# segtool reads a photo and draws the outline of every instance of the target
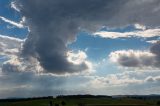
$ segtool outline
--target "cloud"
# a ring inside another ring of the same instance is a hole
[[[25,17],[23,17],[21,21],[18,23],[8,19],[4,17],[0,16],[0,19],[7,23],[8,23],[18,28],[24,28],[24,25],[23,24],[25,20]]]
[[[149,76],[144,80],[147,82],[160,82],[160,76],[152,77],[153,76]]]
[[[160,41],[158,41],[158,42],[154,44],[150,47],[150,51],[155,54],[156,54],[157,58],[158,57],[160,56]]]
[[[154,44],[160,41],[160,40],[149,40],[145,42],[149,43]]]
[[[63,86],[66,81],[65,79],[67,78],[63,77],[59,77],[47,74],[48,75],[42,74],[44,75],[39,74],[39,75],[33,72],[20,72],[14,71],[16,72],[11,71],[9,72],[3,72],[3,74],[1,74],[0,80],[0,84],[1,88],[0,89],[0,93],[1,97],[0,98],[17,97],[27,97],[44,96],[53,95],[57,95],[61,92],[62,93],[64,93],[65,89],[65,87]]]
[[[98,76],[94,78],[96,79],[91,80],[91,84],[93,84],[93,87],[100,87],[115,86],[125,86],[126,84],[126,86],[130,84],[138,84],[143,83],[143,80],[134,78],[129,78],[129,76],[128,76],[123,73],[124,74],[111,74],[104,77],[100,77]],[[95,86],[98,85],[100,86]]]
[[[130,25],[135,25],[137,29],[144,30],[137,33],[142,34],[149,37],[153,36],[153,32],[157,37],[159,33],[159,8],[160,0],[119,0],[121,1],[115,0],[46,0],[48,1],[40,0],[16,0],[11,3],[11,7],[20,12],[22,16],[26,17],[26,21],[22,21],[29,26],[29,34],[25,41],[20,40],[15,38],[1,36],[0,41],[0,49],[2,50],[1,55],[4,55],[8,57],[2,65],[0,69],[0,87],[0,95],[7,97],[11,95],[15,96],[19,95],[20,97],[24,95],[27,96],[40,96],[58,94],[64,94],[65,86],[64,82],[71,77],[66,78],[66,74],[84,73],[92,67],[92,63],[87,60],[87,54],[82,51],[74,52],[68,48],[69,44],[70,44],[76,41],[77,33],[82,30],[93,33],[100,29],[103,26],[108,26],[109,28],[122,27]],[[129,51],[124,51],[119,53],[118,55],[113,53],[115,55],[119,58],[123,57],[121,60],[124,67],[127,63],[123,62],[133,56],[137,62],[142,65],[135,65],[132,67],[137,67],[147,65],[149,61],[156,61],[152,66],[158,66],[158,58],[159,53],[156,48],[159,50],[157,45],[156,47],[152,46],[150,51],[134,51],[127,53]],[[135,84],[143,82],[145,78],[139,79],[135,77],[131,77],[123,74],[124,75],[109,75],[105,77],[93,77],[92,81],[94,86],[99,88],[101,84],[106,87],[113,87],[110,85],[118,85],[122,85]],[[82,81],[86,78],[82,77],[81,80],[77,79],[81,83],[78,83],[74,80],[78,77],[76,75],[73,80],[68,82],[70,87],[74,91],[81,88],[76,88],[76,85],[71,86],[72,81],[78,85],[86,84],[88,80]],[[2,20],[8,23],[18,27],[22,27],[21,21],[20,23],[14,22],[3,17],[1,17]],[[93,90],[87,85],[83,85],[83,90]],[[129,60],[130,67],[135,62]],[[111,89],[112,93],[116,90]],[[143,57],[143,60],[138,59]],[[109,93],[106,89],[102,89],[108,92]],[[123,56],[127,54],[127,57]],[[40,72],[43,71],[43,74]],[[150,29],[146,29],[149,27]]]
[[[0,52],[1,50],[0,55],[10,55],[14,54],[15,55],[19,52],[22,47],[22,45],[24,42],[24,40],[16,38],[3,35],[0,35]]]
[[[159,28],[153,29],[146,29],[146,31],[144,27],[144,30],[133,31],[131,32],[113,32],[103,31],[97,32],[92,35],[97,36],[99,36],[105,38],[109,38],[113,39],[120,38],[135,37],[142,37],[146,38],[160,36],[160,29]]]
[[[153,46],[151,46],[149,51],[142,51],[126,50],[128,51],[124,50],[112,52],[110,53],[109,57],[111,61],[120,65],[121,66],[126,67],[130,67],[145,68],[159,68],[160,58],[160,51],[159,53],[160,46],[160,42],[155,43]]]
[[[87,57],[86,53],[82,51],[78,51],[78,53],[77,54],[72,52],[69,52],[67,53],[68,57],[67,59],[69,59],[67,60],[75,64],[79,64],[83,62]]]
[[[146,28],[147,27],[139,24],[136,24],[134,25],[136,29],[145,30]]]
[[[90,73],[94,72],[92,64],[90,61],[87,61],[87,55],[84,51],[72,52],[74,51],[71,51],[67,52],[67,60],[72,63],[76,65],[82,64],[86,64],[88,67],[88,72]],[[83,66],[80,67],[83,68]]]
[[[81,29],[85,30],[89,32],[94,32],[98,29],[105,25],[111,27],[120,27],[132,24],[138,23],[145,26],[157,27],[158,25],[160,15],[156,15],[160,12],[156,8],[159,6],[160,2],[155,0],[150,1],[128,0],[129,1],[123,0],[119,1],[115,0],[101,0],[103,1],[91,0],[84,1],[76,0],[68,0],[70,1],[62,0],[48,0],[47,2],[43,0],[36,1],[30,0],[15,0],[15,4],[20,11],[22,15],[26,17],[26,23],[29,27],[30,31],[26,41],[25,41],[22,54],[26,57],[33,57],[37,59],[42,67],[48,72],[59,74],[68,73],[74,73],[83,71],[88,69],[90,67],[84,62],[79,64],[75,64],[67,60],[68,45],[72,43],[76,40],[76,35]]]
[[[11,2],[11,8],[12,8],[18,12],[20,12],[19,8],[17,8],[16,3],[17,2]]]
[[[0,70],[1,68],[2,72],[10,72],[14,71],[12,72],[21,71],[19,72],[27,71],[42,72],[43,70],[39,64],[39,62],[34,58],[29,58],[27,59],[21,55],[22,49],[23,43],[24,45],[25,40],[24,40],[17,38],[1,35],[0,36],[0,56],[4,56],[5,58],[1,64]]]
[[[144,68],[142,67],[147,67],[152,66],[152,64],[156,63],[154,62],[156,57],[155,55],[149,52],[145,51],[136,51],[132,50],[124,51],[126,50],[123,50],[119,51],[111,52],[109,56],[111,61],[115,63],[117,63],[122,66],[129,67],[140,67]]]
[[[46,73],[42,72],[43,70],[38,61],[34,58],[27,58],[27,59],[22,55],[21,55],[23,44],[26,41],[20,39],[3,35],[0,35],[0,56],[5,56],[5,57],[2,63],[0,61],[0,87],[1,85],[0,92],[1,98],[16,97],[27,97],[55,95],[63,94],[67,94],[68,91],[73,87],[69,85],[72,84],[68,80],[70,77],[63,75],[59,75],[50,73]],[[76,52],[69,52],[68,56],[72,61],[74,58],[73,64],[76,64],[83,63],[83,61],[86,61],[87,56],[84,52],[80,51]],[[66,86],[66,82],[68,81],[68,89]],[[72,91],[72,94],[75,90],[71,91],[70,90],[70,94]],[[74,81],[74,80],[72,82],[76,83]]]
[[[36,58],[32,57],[26,58],[26,57],[22,55],[23,45],[25,41],[26,40],[24,40],[17,38],[7,36],[3,35],[0,35],[0,47],[1,53],[0,51],[0,56],[5,56],[5,58],[1,64],[2,64],[0,68],[2,69],[2,72],[17,72],[15,71],[23,72],[30,71],[40,73],[45,72],[45,70],[41,66],[39,62]],[[67,60],[74,65],[78,67],[78,68],[83,70],[83,68],[85,69],[87,64],[88,67],[87,70],[83,72],[80,71],[75,73],[76,72],[72,72],[72,73],[77,74],[87,74],[91,73],[93,71],[92,67],[92,63],[88,61],[87,62],[87,57],[86,53],[82,51],[74,52],[68,51],[67,54]],[[64,73],[64,75],[68,74],[70,73]],[[57,70],[56,74],[59,73]],[[74,68],[73,66],[72,68]],[[53,74],[55,74],[54,72]],[[79,65],[80,64],[82,65]]]
[[[159,76],[160,72],[159,70],[155,70],[149,71],[151,70],[146,71],[142,71],[136,70],[138,71],[122,71],[118,73],[112,74],[108,74],[101,76],[88,76],[89,81],[87,84],[89,90],[90,88],[90,92],[91,92],[94,94],[105,94],[116,95],[120,95],[137,94],[150,94],[154,92],[157,94],[158,92],[159,94]],[[151,75],[153,76],[150,76]]]

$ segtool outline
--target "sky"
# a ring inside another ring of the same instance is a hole
[[[106,95],[135,95],[160,94],[160,14],[160,0],[84,0],[14,0],[0,0],[0,98],[17,97],[28,97],[56,95],[83,94]]]

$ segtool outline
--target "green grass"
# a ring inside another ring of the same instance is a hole
[[[113,106],[117,105],[130,106],[134,105],[139,106],[141,105],[146,106],[155,106],[155,104],[156,104],[158,100],[142,100],[138,99],[124,98],[119,99],[105,98],[84,98],[86,99],[82,98],[84,99],[49,99],[33,100],[26,101],[12,102],[0,102],[0,106],[49,106],[49,101],[53,101],[53,103],[56,103],[61,104],[61,101],[65,101],[66,105],[64,106],[79,106],[76,104],[82,103],[86,104],[88,106],[97,106],[101,105],[106,106]]]

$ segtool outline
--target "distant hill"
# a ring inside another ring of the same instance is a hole
[[[55,98],[112,98],[112,96],[102,95],[93,95],[88,94],[84,95],[60,95]]]
[[[129,98],[142,99],[160,99],[160,95],[158,94],[152,94],[150,95],[115,95],[111,97],[114,98]]]

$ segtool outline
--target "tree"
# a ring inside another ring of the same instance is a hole
[[[55,106],[59,106],[59,104],[55,103]]]
[[[61,103],[62,106],[65,106],[66,104],[63,100]]]
[[[79,103],[78,106],[85,106],[85,104],[81,103]]]
[[[51,100],[49,104],[51,105],[49,106],[53,106],[53,104]]]
[[[157,105],[160,105],[160,101],[157,101]]]

